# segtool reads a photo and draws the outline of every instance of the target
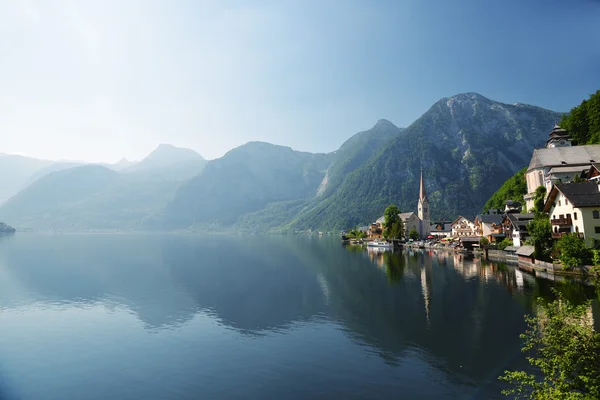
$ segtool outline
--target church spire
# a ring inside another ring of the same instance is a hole
[[[419,200],[423,200],[427,198],[424,182],[423,175],[423,171],[421,167],[420,185],[420,189]]]

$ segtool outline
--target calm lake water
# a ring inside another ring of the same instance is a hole
[[[536,297],[551,298],[553,285],[577,303],[598,296],[592,287],[565,283],[557,284],[521,273],[513,268],[439,252],[370,253],[341,246],[338,239],[310,237],[261,237],[158,235],[58,235],[22,234],[0,238],[0,399],[324,399],[377,399],[381,398],[434,399],[502,398],[497,377],[504,369],[524,366],[519,335],[524,329],[523,315],[535,309]],[[600,311],[597,300],[590,312],[598,322]]]

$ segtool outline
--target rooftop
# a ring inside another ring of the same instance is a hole
[[[600,206],[600,192],[597,184],[593,182],[582,182],[578,183],[570,183],[556,184],[555,187],[559,191],[572,203],[574,207],[586,207],[584,206],[595,207]]]
[[[527,171],[537,168],[563,166],[588,165],[597,161],[600,162],[600,145],[586,145],[584,146],[576,146],[549,148],[534,149],[532,157]]]

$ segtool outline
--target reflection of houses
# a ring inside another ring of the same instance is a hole
[[[525,176],[527,183],[527,193],[525,197],[527,209],[532,211],[534,204],[535,190],[540,186],[545,186],[549,193],[553,184],[558,183],[572,181],[577,177],[581,177],[584,172],[588,170],[590,165],[600,161],[600,145],[571,146],[570,138],[567,132],[556,125],[550,134],[545,148],[535,149]]]
[[[591,238],[600,239],[600,191],[597,183],[591,182],[582,182],[580,183],[567,183],[554,185],[545,204],[544,211],[550,214],[552,229],[552,238],[559,238],[565,233],[577,233],[586,238]]]
[[[465,217],[459,216],[451,225],[451,231],[453,237],[472,237],[476,236],[475,227],[474,223]]]
[[[523,214],[519,213],[506,213],[502,221],[502,225],[505,233],[505,237],[512,240],[515,247],[520,247],[524,241],[528,236],[527,224],[534,219],[534,214],[532,213]]]
[[[483,214],[476,217],[474,223],[477,236],[485,238],[490,242],[502,241],[505,237],[503,228],[502,223],[504,216],[499,214]]]

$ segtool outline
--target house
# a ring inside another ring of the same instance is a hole
[[[534,256],[533,258],[534,250],[534,246],[526,245],[525,245],[516,250],[517,258],[518,256],[518,261],[526,263],[534,263]]]
[[[452,229],[451,222],[447,221],[442,221],[435,223],[431,224],[430,229],[430,235],[437,239],[440,239],[452,236]]]
[[[527,224],[534,219],[534,213],[506,213],[502,221],[502,224],[506,238],[512,240],[515,247],[520,247],[529,235],[528,233]]]
[[[385,221],[385,217],[381,217],[374,223],[370,224],[370,225],[367,232],[367,237],[371,239],[379,239],[383,238],[383,225]]]
[[[502,223],[504,216],[499,214],[483,214],[477,216],[474,221],[476,229],[477,236],[485,238],[490,242],[502,241],[505,237],[504,231]]]
[[[545,148],[535,149],[525,176],[527,184],[527,194],[524,196],[526,203],[527,210],[532,210],[534,206],[535,191],[540,186],[545,186],[548,194],[555,183],[563,183],[572,181],[576,178],[586,174],[589,170],[590,166],[600,161],[600,145],[572,146],[570,137],[565,130],[556,125],[550,133]]]
[[[566,183],[554,185],[549,194],[543,210],[550,215],[550,220],[552,227],[552,237],[556,239],[560,238],[564,233],[577,233],[586,239],[591,238],[600,239],[600,190],[597,182],[582,182],[578,183]]]
[[[504,213],[511,212],[521,212],[522,208],[522,204],[519,202],[511,200],[507,200],[505,203]]]
[[[474,222],[471,221],[465,217],[460,216],[451,224],[452,236],[455,237],[466,237],[464,236],[472,237],[476,236],[476,231]]]

